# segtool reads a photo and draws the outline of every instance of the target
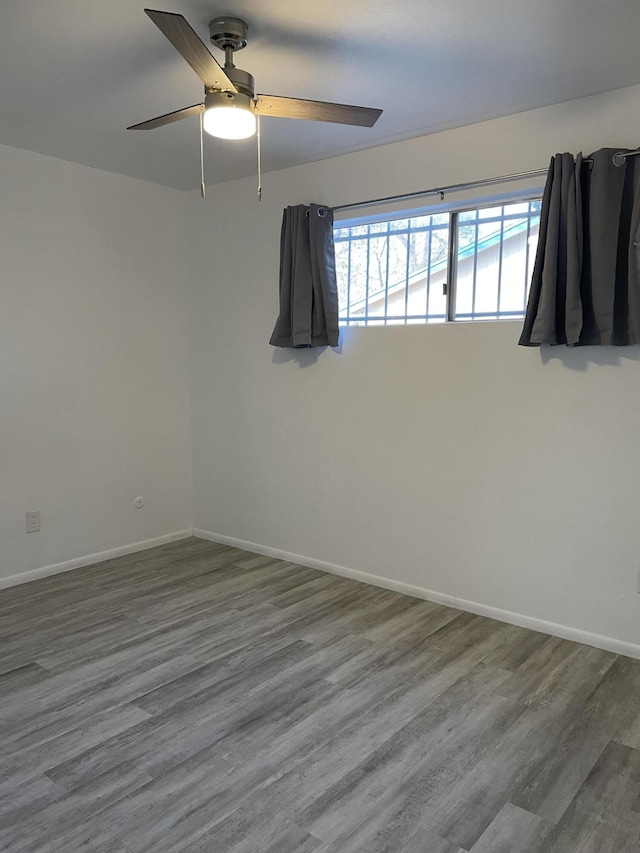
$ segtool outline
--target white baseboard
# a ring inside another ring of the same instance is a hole
[[[101,562],[117,557],[148,549],[192,536],[192,529],[187,529],[146,540],[122,546],[47,566],[12,575],[8,577],[0,578],[0,589],[9,587]]]
[[[427,600],[504,622],[637,659],[640,659],[640,645],[571,627],[480,603],[459,598],[399,581],[308,557],[291,553],[275,548],[199,529],[193,529],[192,536],[220,543],[316,569],[418,598]]]

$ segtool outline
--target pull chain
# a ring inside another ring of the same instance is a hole
[[[257,159],[258,181],[257,195],[258,201],[262,201],[262,185],[261,162],[261,138],[260,117],[260,113],[256,111],[257,127]]]
[[[203,130],[204,105],[200,113],[200,157],[201,179],[201,185],[200,190],[202,199],[206,197],[205,175],[204,170],[204,153]]]

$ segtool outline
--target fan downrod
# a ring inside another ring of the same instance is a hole
[[[226,49],[230,47],[232,51],[240,50],[247,45],[248,27],[247,23],[241,19],[228,16],[223,16],[211,20],[209,24],[210,38],[211,42],[217,47],[226,53]]]

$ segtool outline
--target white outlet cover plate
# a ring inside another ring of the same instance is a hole
[[[40,511],[31,511],[26,513],[26,527],[27,533],[39,532],[41,529]]]

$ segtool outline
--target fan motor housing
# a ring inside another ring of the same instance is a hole
[[[250,98],[254,98],[255,90],[255,84],[253,76],[249,73],[241,69],[234,66],[230,67],[226,65],[225,72],[233,84],[235,85],[239,92],[249,96]]]
[[[240,92],[236,93],[217,90],[206,93],[204,106],[206,110],[214,107],[225,106],[234,106],[254,112],[254,103],[251,97]]]
[[[238,91],[239,92],[253,99],[255,94],[255,84],[253,76],[247,72],[234,66],[225,66],[225,72]],[[208,94],[220,91],[220,89],[209,87],[205,87],[205,93]]]

